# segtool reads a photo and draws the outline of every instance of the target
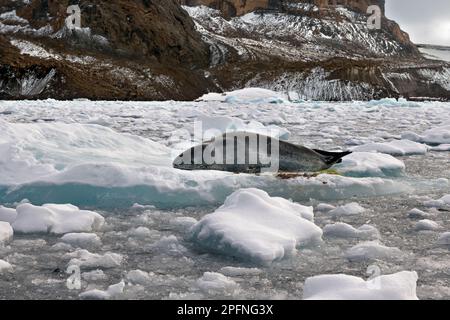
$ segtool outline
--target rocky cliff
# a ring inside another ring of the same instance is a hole
[[[228,90],[249,86],[259,86],[294,93],[298,98],[326,100],[370,99],[391,96],[450,98],[449,65],[442,62],[425,59],[397,24],[383,16],[381,30],[370,30],[367,26],[366,6],[377,3],[384,11],[384,0],[338,0],[334,1],[300,0],[116,0],[109,1],[91,0],[34,0],[30,1],[0,0],[0,99],[46,98],[69,99],[75,98],[145,100],[192,100],[207,92]],[[69,29],[65,26],[68,5],[78,4],[81,10],[81,28]]]

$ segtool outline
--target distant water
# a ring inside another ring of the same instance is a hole
[[[439,47],[433,48],[428,48],[422,47],[418,49],[423,53],[425,57],[432,59],[436,59],[444,61],[450,62],[450,47],[442,47],[442,49],[438,48]]]

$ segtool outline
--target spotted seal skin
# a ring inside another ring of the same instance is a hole
[[[265,171],[284,172],[294,173],[297,172],[316,172],[328,169],[337,163],[341,162],[343,157],[351,153],[350,151],[336,153],[319,150],[311,149],[274,138],[255,133],[243,132],[231,132],[223,135],[193,147],[180,154],[173,162],[173,167],[182,170],[210,170],[223,171],[237,173],[260,173]]]

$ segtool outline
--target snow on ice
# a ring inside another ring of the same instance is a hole
[[[405,271],[390,275],[382,275],[367,281],[361,278],[342,274],[336,275],[322,275],[313,277],[306,279],[303,297],[309,300],[417,300],[416,288],[417,286],[418,276],[416,272],[411,272]]]
[[[263,191],[255,189],[244,189],[236,192],[227,198],[224,205],[211,214],[204,217],[192,228],[192,239],[200,246],[209,250],[231,256],[267,264],[291,255],[297,247],[320,241],[322,234],[322,230],[313,223],[313,207],[306,207],[281,198],[272,198]]]

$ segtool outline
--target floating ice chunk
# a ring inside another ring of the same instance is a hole
[[[407,140],[394,140],[387,143],[371,143],[364,145],[359,146],[352,148],[352,151],[357,152],[375,152],[389,154],[395,156],[420,155],[423,155],[427,153],[429,149],[426,145],[418,143],[413,141]]]
[[[408,217],[411,219],[424,219],[429,217],[432,216],[431,214],[423,211],[416,208],[414,208],[408,212]]]
[[[439,145],[435,147],[431,147],[430,150],[432,151],[441,152],[445,152],[450,151],[450,144],[443,144]]]
[[[378,241],[372,241],[359,244],[349,249],[345,254],[345,256],[348,260],[358,262],[358,261],[373,260],[377,260],[390,259],[402,255],[401,250],[395,247],[388,247],[383,245]]]
[[[152,278],[150,274],[147,272],[140,270],[132,270],[128,272],[126,276],[126,280],[134,284],[145,285],[151,282]]]
[[[11,272],[13,269],[12,265],[5,261],[0,259],[0,274],[6,272]]]
[[[329,237],[346,238],[374,239],[379,239],[380,235],[378,231],[375,227],[368,225],[364,225],[357,229],[350,225],[345,223],[338,223],[334,224],[326,225],[323,230],[324,235]]]
[[[13,229],[9,223],[0,221],[0,246],[3,242],[4,243],[11,240],[13,236]]]
[[[383,275],[367,281],[361,278],[342,274],[338,275],[323,275],[307,278],[304,287],[303,299],[312,300],[418,300],[416,291],[418,276],[416,272],[403,271],[392,275]]]
[[[102,271],[104,270],[96,269],[98,270],[94,270],[87,272],[83,272],[81,275],[82,279],[88,282],[90,282],[103,281],[108,279],[108,276]]]
[[[286,256],[293,253],[298,246],[315,242],[321,239],[322,233],[321,229],[313,223],[313,207],[306,207],[281,198],[272,198],[266,192],[256,189],[241,189],[228,197],[223,206],[213,213],[206,216],[192,228],[192,239],[199,245],[207,249],[224,254],[261,263],[268,263],[282,259]]]
[[[75,265],[81,268],[107,268],[105,269],[119,267],[123,262],[124,258],[122,255],[115,253],[95,254],[83,249],[80,249],[76,251],[68,254],[67,253],[66,257],[71,258],[68,265]]]
[[[253,276],[257,276],[261,274],[263,270],[256,268],[250,268],[230,267],[224,267],[219,270],[219,273],[229,277]]]
[[[355,203],[350,203],[343,206],[340,206],[333,210],[329,211],[329,214],[335,216],[340,216],[357,215],[365,212],[367,210],[358,204],[359,203],[353,202]]]
[[[423,142],[427,144],[434,145],[450,144],[450,125],[446,125],[439,127],[433,128],[424,132],[423,135]]]
[[[321,204],[317,205],[315,210],[318,212],[325,212],[325,213],[330,211],[336,209],[336,207],[332,205],[324,203],[319,203]]]
[[[229,103],[250,104],[274,104],[289,103],[286,96],[283,94],[272,91],[267,89],[255,88],[246,88],[243,89],[225,93],[224,94],[210,93],[203,96],[198,99],[200,101],[217,101]]]
[[[400,160],[388,154],[368,152],[355,152],[342,159],[342,163],[334,166],[341,174],[356,177],[371,177],[400,176],[404,174],[405,164]]]
[[[247,122],[238,118],[224,116],[218,117],[213,117],[205,115],[201,115],[196,120],[201,121],[204,137],[205,140],[210,139],[224,133],[241,131],[242,132],[251,132],[277,138],[283,140],[289,139],[290,135],[290,131],[275,125],[266,126],[260,122],[254,120]]]
[[[164,253],[164,254],[173,255],[180,255],[182,256],[187,250],[184,246],[180,244],[177,237],[173,235],[169,235],[171,236],[163,237],[155,243],[150,245],[149,248],[159,254]]]
[[[421,220],[416,223],[415,228],[416,231],[435,231],[439,229],[440,229],[440,225],[432,220],[424,219],[425,220]]]
[[[196,219],[189,217],[177,217],[170,221],[171,225],[172,225],[176,227],[182,231],[186,231],[188,230],[198,222]]]
[[[2,221],[7,222],[11,224],[12,223],[16,220],[17,216],[17,212],[15,209],[3,207],[4,206],[0,206],[0,221]]]
[[[107,290],[105,291],[99,290],[97,289],[84,292],[79,295],[80,299],[87,300],[107,300],[111,299],[116,298],[122,294],[123,294],[125,287],[125,283],[126,282],[122,281],[120,283],[113,285],[109,286]]]
[[[450,232],[445,232],[440,235],[438,240],[437,243],[439,245],[450,245]]]
[[[423,143],[423,137],[415,133],[410,131],[406,131],[401,134],[401,139],[404,140],[408,140],[419,143]]]
[[[95,234],[91,233],[68,233],[63,236],[60,240],[64,243],[69,244],[74,247],[82,248],[86,248],[95,247],[101,246],[102,243],[99,236]]]
[[[96,212],[81,210],[77,207],[72,205],[68,205],[46,204],[40,207],[31,205],[27,203],[17,206],[17,219],[13,222],[13,227],[16,232],[23,233],[48,233],[61,234],[77,232],[90,232],[99,229],[104,223],[104,218]]]
[[[137,227],[139,228],[135,228],[128,231],[128,234],[135,237],[144,239],[147,238],[151,237],[154,233],[149,228],[145,227]]]
[[[209,272],[205,272],[201,278],[197,280],[197,287],[204,293],[208,295],[233,296],[239,288],[239,286],[236,282],[220,273]]]
[[[432,208],[443,209],[449,206],[450,206],[450,195],[446,195],[441,198],[437,200],[429,200],[424,202],[424,206]]]

